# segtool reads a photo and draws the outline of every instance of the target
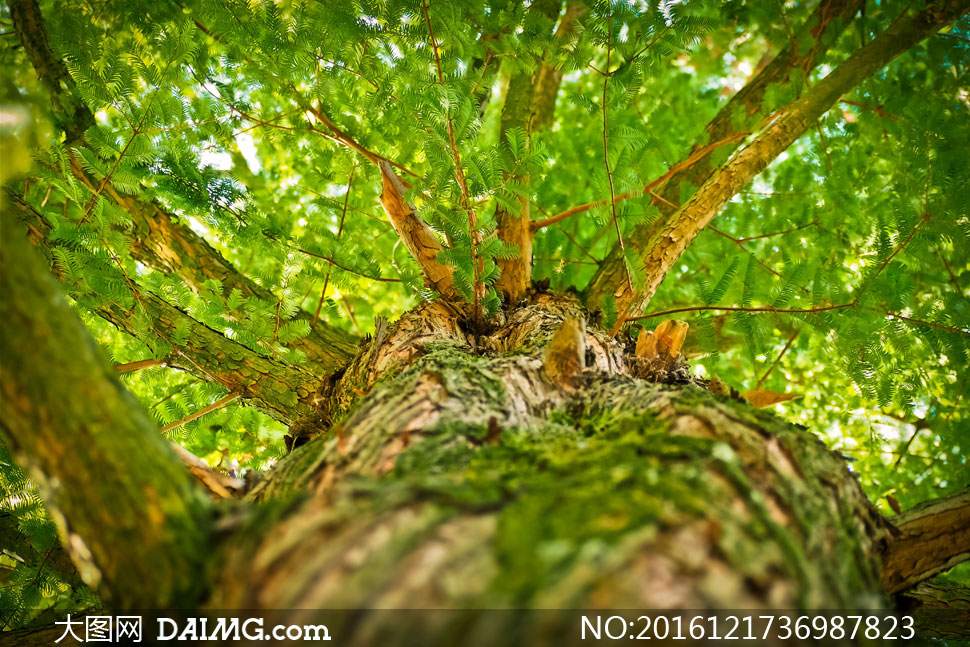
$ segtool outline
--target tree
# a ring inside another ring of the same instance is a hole
[[[955,609],[946,587],[965,584],[970,528],[966,385],[969,329],[970,193],[967,8],[957,0],[798,3],[448,2],[335,3],[58,3],[56,12],[30,0],[11,0],[4,16],[5,101],[15,102],[5,145],[21,156],[17,175],[5,175],[2,340],[3,526],[8,584],[0,593],[7,628],[52,621],[54,613],[95,607],[336,608],[372,607],[885,608],[903,604]],[[925,631],[942,635],[952,627],[925,614]],[[789,402],[773,415],[753,407]]]

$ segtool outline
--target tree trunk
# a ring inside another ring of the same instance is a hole
[[[635,377],[645,373],[631,342],[619,341],[597,326],[573,296],[532,292],[527,306],[509,309],[472,333],[447,305],[430,301],[389,326],[383,319],[347,367],[316,385],[313,410],[292,427],[303,442],[249,491],[247,506],[227,508],[206,541],[210,512],[174,467],[179,463],[136,407],[121,405],[114,369],[76,352],[84,346],[51,281],[39,281],[40,263],[15,238],[2,247],[14,272],[5,276],[5,397],[18,405],[5,412],[5,440],[40,479],[80,575],[122,607],[165,599],[187,589],[209,609],[285,610],[273,616],[280,623],[320,622],[328,609],[734,609],[891,608],[889,595],[967,557],[948,548],[942,532],[959,538],[968,507],[965,493],[946,504],[928,506],[896,528],[873,509],[841,456],[828,450],[811,432],[753,408],[743,401],[711,393],[680,364],[660,384]],[[400,615],[363,612],[338,634],[349,644],[380,631],[407,642]],[[926,535],[941,545],[914,567],[904,555]],[[498,618],[502,623],[543,622],[547,615],[530,611]],[[52,326],[72,341],[34,340]],[[503,634],[502,624],[476,639]]]
[[[479,352],[443,309],[431,304],[377,334],[328,394],[336,409],[349,411],[341,423],[289,454],[248,496],[271,509],[309,492],[279,515],[255,517],[228,542],[209,604],[215,608],[681,608],[756,608],[878,607],[887,603],[880,580],[881,555],[890,527],[869,503],[841,457],[827,450],[810,431],[786,423],[739,400],[712,395],[688,378],[675,385],[653,384],[628,375],[635,358],[593,325],[579,339],[577,374],[570,378],[550,368],[542,349],[565,317],[583,317],[580,307],[568,297],[538,294],[531,305],[508,315],[490,334],[475,340]]]

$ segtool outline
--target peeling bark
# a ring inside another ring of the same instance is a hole
[[[887,592],[895,593],[911,587],[970,558],[970,489],[949,497],[924,503],[891,520],[896,530],[886,552],[883,568],[883,581]]]

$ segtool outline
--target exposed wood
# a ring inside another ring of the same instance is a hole
[[[379,165],[382,175],[381,202],[394,228],[423,271],[427,285],[447,299],[460,299],[461,297],[454,285],[452,276],[453,268],[438,262],[437,256],[444,248],[431,229],[417,214],[415,207],[405,198],[405,188],[388,162],[380,160]]]
[[[667,320],[659,324],[653,331],[642,329],[638,336],[634,352],[636,360],[634,374],[640,377],[651,380],[664,379],[673,372],[686,370],[686,366],[681,355],[681,350],[684,344],[689,327],[688,322]]]
[[[575,379],[581,374],[585,367],[585,320],[570,316],[565,319],[550,341],[546,351],[543,369],[547,377],[555,382],[568,388],[572,386]]]
[[[911,587],[970,558],[970,489],[965,489],[955,494],[938,500],[926,502],[891,519],[898,532],[893,534],[885,554],[882,577],[886,590],[890,593],[895,593]]]

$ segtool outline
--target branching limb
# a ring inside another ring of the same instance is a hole
[[[762,102],[770,85],[787,83],[794,70],[803,70],[806,74],[814,68],[840,33],[863,4],[863,0],[822,0],[804,26],[794,35],[796,41],[813,43],[810,48],[795,51],[790,45],[779,54],[740,90],[731,99],[706,126],[703,140],[695,144],[685,160],[676,164],[666,173],[640,191],[618,196],[621,200],[642,195],[654,188],[659,195],[676,204],[680,201],[681,186],[686,182],[698,188],[714,173],[713,154],[735,151],[747,134],[758,129],[765,117],[762,111]],[[611,295],[626,280],[623,259],[618,248],[614,248],[594,275],[587,290],[587,302],[594,308],[600,307],[604,295]],[[641,253],[645,252],[654,236],[676,210],[656,198],[655,202],[663,216],[651,224],[637,227],[629,238],[631,245]],[[560,219],[598,205],[593,203],[560,214]]]
[[[666,221],[664,225],[649,241],[642,256],[645,279],[643,290],[634,291],[622,284],[614,293],[620,317],[614,331],[619,330],[624,320],[636,317],[642,307],[652,296],[669,270],[698,234],[736,193],[800,136],[843,95],[901,53],[944,26],[968,10],[964,4],[955,0],[940,0],[921,12],[899,21],[858,51],[810,89],[804,96],[788,106],[753,142],[737,154],[706,182],[682,208]]]

